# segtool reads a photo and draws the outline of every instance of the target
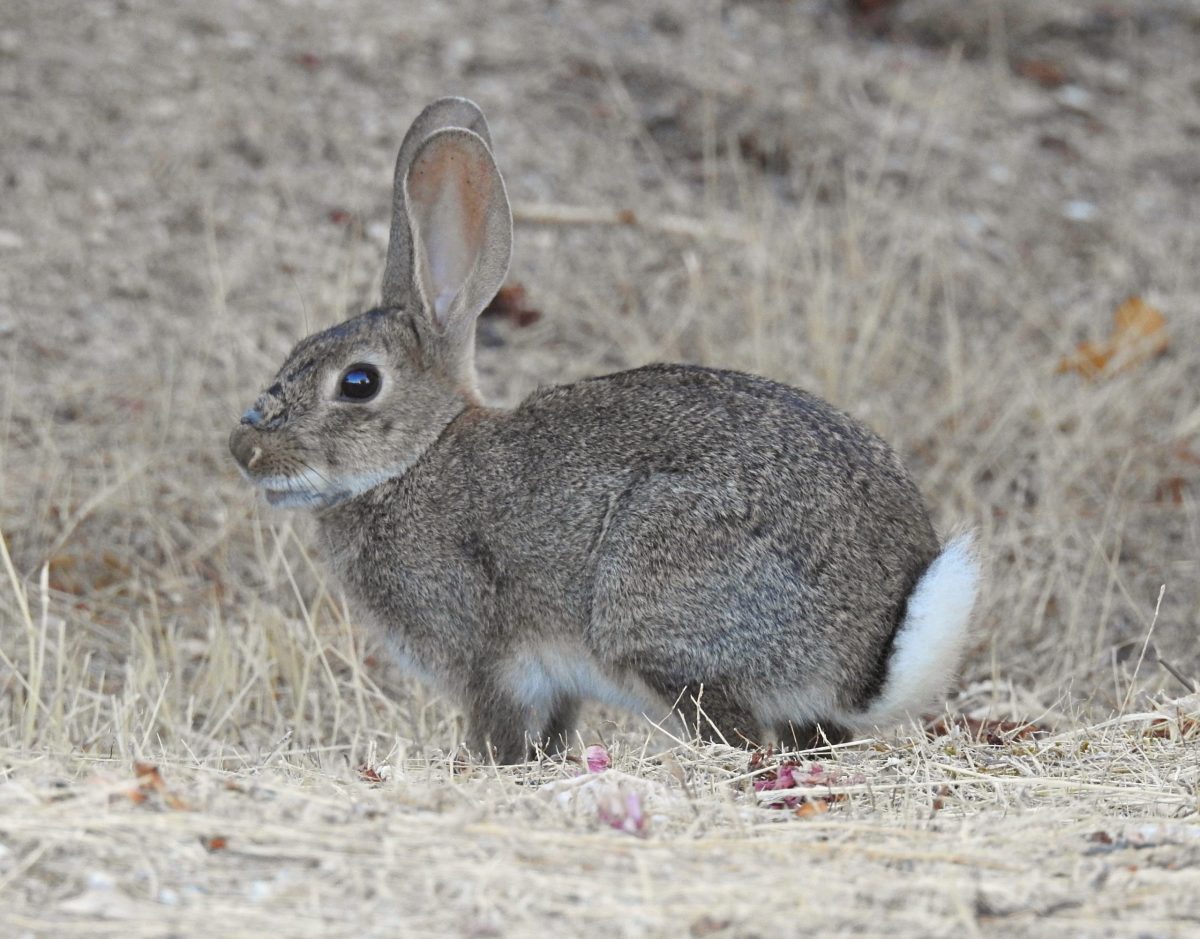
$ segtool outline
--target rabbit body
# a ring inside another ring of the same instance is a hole
[[[498,288],[507,268],[512,221],[482,114],[464,99],[442,99],[421,113],[401,148],[383,306],[302,341],[232,434],[229,445],[242,470],[275,504],[314,508],[325,549],[354,606],[384,632],[399,660],[465,705],[470,748],[506,763],[524,758],[530,745],[568,740],[581,701],[594,697],[660,717],[676,707],[706,736],[741,744],[777,738],[804,744],[894,720],[942,691],[960,656],[979,572],[964,539],[940,547],[919,493],[894,452],[872,432],[817,397],[762,378],[693,366],[656,365],[537,391],[512,411],[486,408],[474,387],[474,319]]]
[[[891,641],[912,588],[939,548],[918,493],[885,443],[817,398],[764,379],[695,367],[653,366],[537,392],[512,412],[466,409],[406,473],[320,514],[321,537],[350,595],[386,630],[402,658],[464,702],[477,745],[487,739],[504,759],[522,755],[526,744],[570,732],[581,697],[595,697],[664,711],[683,694],[700,698],[702,732],[755,741],[821,723],[828,735],[848,725],[883,689]]]

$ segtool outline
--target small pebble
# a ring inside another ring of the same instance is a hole
[[[1063,214],[1069,221],[1083,222],[1092,220],[1098,215],[1099,209],[1094,203],[1084,200],[1070,200],[1063,205]]]
[[[1090,92],[1078,85],[1068,84],[1058,89],[1056,96],[1059,103],[1068,108],[1079,111],[1087,111],[1090,107],[1092,99]]]

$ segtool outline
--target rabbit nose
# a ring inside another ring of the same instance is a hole
[[[247,471],[252,471],[257,463],[261,460],[263,452],[257,441],[257,435],[250,426],[243,425],[234,429],[229,440],[229,446],[231,453],[237,462]]]

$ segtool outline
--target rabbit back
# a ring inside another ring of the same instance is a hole
[[[919,493],[893,451],[871,432],[820,399],[787,386],[746,375],[679,366],[661,366],[624,373],[581,393],[601,389],[613,398],[596,411],[612,429],[594,444],[626,467],[597,545],[589,639],[604,657],[635,669],[665,696],[704,688],[707,707],[762,732],[781,724],[825,721],[864,710],[879,694],[886,679],[891,640],[905,614],[908,596],[938,551],[938,543]]]

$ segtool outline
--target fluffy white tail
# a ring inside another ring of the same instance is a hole
[[[949,685],[959,664],[968,635],[968,622],[976,596],[980,577],[979,565],[973,553],[971,535],[963,535],[947,543],[922,576],[909,597],[906,615],[895,637],[884,689],[864,714],[856,715],[854,722],[864,727],[894,725],[908,713],[916,713],[936,700]]]

